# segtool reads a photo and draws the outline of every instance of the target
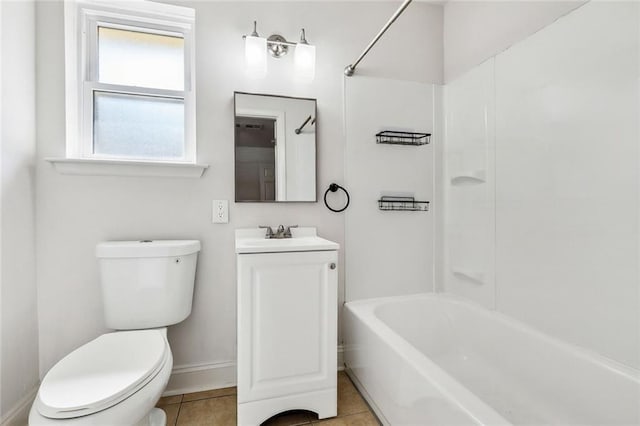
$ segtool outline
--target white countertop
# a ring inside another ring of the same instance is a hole
[[[292,238],[275,239],[265,239],[266,230],[261,228],[236,229],[236,241],[235,245],[237,254],[260,253],[290,252],[311,251],[326,251],[339,249],[339,244],[334,242],[317,236],[317,231],[315,227],[305,227],[301,228],[291,228]]]

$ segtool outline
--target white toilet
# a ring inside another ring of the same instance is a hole
[[[95,249],[99,264],[106,326],[119,331],[105,334],[75,350],[56,364],[44,377],[29,415],[30,426],[43,425],[136,425],[165,426],[166,417],[163,411],[154,407],[166,387],[173,365],[173,359],[166,335],[166,326],[181,322],[191,314],[197,254],[200,249],[200,241],[128,241],[99,243]]]

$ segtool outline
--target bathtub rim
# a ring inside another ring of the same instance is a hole
[[[604,368],[613,373],[640,384],[640,370],[616,360],[607,357],[590,349],[559,339],[525,323],[518,319],[496,310],[487,308],[473,301],[454,294],[443,292],[436,293],[419,293],[407,295],[363,299],[345,302],[344,306],[361,319],[371,319],[392,333],[396,332],[377,316],[376,311],[382,305],[409,300],[422,299],[431,299],[444,300],[450,303],[463,306],[485,317],[496,319],[507,326],[524,332],[566,351],[573,353],[580,358]],[[409,341],[399,336],[406,343],[413,347]],[[364,315],[359,315],[360,309],[364,310]],[[353,307],[357,308],[358,312],[353,312]]]

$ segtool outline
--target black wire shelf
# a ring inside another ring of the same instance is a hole
[[[383,196],[378,201],[379,209],[385,211],[429,211],[429,201],[418,201],[411,197]]]
[[[387,131],[382,131],[376,134],[376,142],[379,144],[412,145],[414,146],[430,144],[431,133],[402,132],[400,131]]]

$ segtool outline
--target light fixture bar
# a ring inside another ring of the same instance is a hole
[[[300,40],[296,43],[287,40],[282,36],[278,34],[273,34],[267,38],[260,37],[257,32],[257,22],[253,20],[253,32],[249,35],[242,36],[245,42],[245,62],[247,69],[247,74],[256,77],[265,77],[267,68],[266,51],[274,58],[280,58],[287,55],[290,47],[295,48],[294,66],[296,71],[296,78],[302,82],[309,82],[313,80],[315,76],[316,47],[307,42],[304,27],[301,31],[300,36]]]
[[[294,42],[290,42],[285,40],[286,41],[268,41],[268,44],[272,44],[286,46],[295,46],[298,44]],[[242,37],[243,39],[247,39],[245,38],[248,36],[244,35]]]

